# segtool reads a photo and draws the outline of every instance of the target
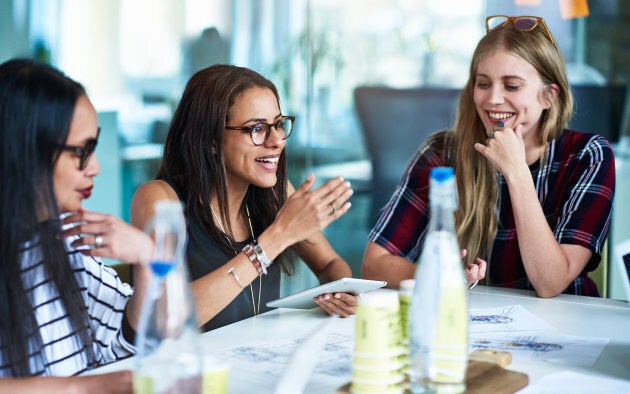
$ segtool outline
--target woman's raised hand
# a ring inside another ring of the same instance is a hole
[[[351,206],[349,199],[353,193],[349,182],[344,181],[342,177],[335,178],[314,190],[311,190],[315,180],[315,176],[311,173],[307,178],[289,197],[278,213],[274,223],[284,229],[283,234],[295,243],[301,241],[322,230],[332,222],[346,213]]]
[[[148,262],[153,252],[153,242],[148,235],[114,216],[107,214],[93,212],[82,209],[62,218],[63,233],[64,237],[77,236],[78,238],[72,242],[72,246],[80,250],[85,255],[110,258],[133,264]]]

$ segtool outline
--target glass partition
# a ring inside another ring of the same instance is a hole
[[[368,228],[364,217],[369,207],[370,159],[354,108],[353,89],[363,85],[380,85],[401,88],[427,86],[458,88],[464,84],[472,51],[484,31],[483,21],[486,14],[543,15],[566,56],[574,81],[626,85],[628,78],[628,47],[630,39],[625,31],[630,13],[630,2],[589,1],[591,17],[578,20],[562,20],[557,1],[545,1],[534,7],[503,0],[475,0],[456,2],[425,0],[267,0],[142,0],[126,1],[92,0],[1,0],[0,5],[0,60],[16,56],[33,56],[54,64],[85,85],[99,112],[109,120],[108,132],[116,136],[111,144],[99,144],[97,154],[118,159],[99,177],[122,184],[116,204],[95,207],[127,218],[130,199],[137,186],[155,175],[166,129],[185,82],[197,70],[209,64],[226,62],[253,68],[274,81],[280,90],[284,112],[297,115],[295,134],[289,142],[290,180],[296,185],[312,170],[322,181],[340,172],[357,186],[351,212],[326,230],[335,248],[350,262],[357,277]],[[627,92],[612,116],[613,126],[630,132]],[[102,201],[113,200],[109,190],[101,189]],[[616,232],[630,234],[627,228]]]

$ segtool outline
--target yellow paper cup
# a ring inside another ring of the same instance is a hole
[[[388,368],[393,365],[399,365],[406,357],[406,353],[403,348],[397,348],[388,352],[366,353],[368,352],[354,352],[353,357],[353,365],[370,366]]]
[[[230,367],[228,363],[224,362],[213,356],[204,356],[203,361],[203,368],[202,391],[203,394],[228,394],[228,380]]]
[[[393,394],[404,393],[404,378],[396,379],[388,379],[378,380],[353,378],[350,389],[351,393],[355,394],[364,393]]]
[[[390,352],[400,346],[401,337],[398,294],[395,290],[380,289],[361,295],[360,297],[355,317],[355,352],[364,353]]]
[[[385,381],[398,381],[402,378],[404,378],[402,370],[404,364],[400,363],[379,367],[375,366],[369,366],[354,364],[353,367],[352,377],[353,381],[357,380],[366,381],[374,381],[378,382]]]
[[[409,340],[409,331],[408,322],[409,310],[414,289],[415,285],[415,279],[407,279],[400,282],[399,289],[400,316],[401,330],[401,338],[403,345],[408,346]]]

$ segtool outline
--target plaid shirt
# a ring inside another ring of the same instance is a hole
[[[572,244],[586,247],[593,252],[592,258],[581,273],[564,292],[569,294],[600,296],[596,286],[586,273],[596,269],[601,259],[601,251],[608,234],[611,219],[615,182],[614,158],[612,149],[605,139],[597,135],[565,130],[562,136],[548,145],[546,161],[542,165],[537,161],[530,168],[538,197],[551,230],[560,244]],[[382,246],[393,254],[399,255],[413,262],[417,261],[428,230],[429,210],[428,188],[430,170],[435,166],[453,166],[452,153],[445,148],[446,134],[442,132],[433,135],[419,149],[410,161],[398,186],[369,235],[370,240]],[[502,175],[498,173],[499,187],[498,211],[499,223],[490,256],[478,256],[488,261],[487,283],[491,285],[525,289],[533,289],[526,275],[520,251],[508,188]]]

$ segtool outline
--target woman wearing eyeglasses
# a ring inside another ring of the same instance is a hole
[[[95,255],[132,263],[139,263],[141,250],[151,254],[152,242],[144,233],[112,216],[83,210],[82,201],[89,198],[100,168],[94,152],[99,133],[96,113],[82,86],[51,67],[15,58],[0,65],[0,219],[0,316],[0,392],[132,392],[132,376],[130,371],[80,377],[74,375],[132,355],[134,331],[140,306],[141,288],[134,295],[130,286],[122,282],[113,269],[104,265]],[[145,268],[138,268],[138,273],[145,274]]]
[[[364,277],[386,280],[395,288],[401,279],[413,277],[417,258],[426,234],[428,219],[428,174],[433,166],[451,166],[455,168],[459,198],[459,210],[454,214],[460,246],[467,251],[467,278],[470,284],[485,277],[488,285],[535,290],[539,297],[552,297],[562,293],[598,296],[598,289],[587,274],[598,266],[609,229],[615,182],[613,151],[607,141],[600,136],[566,129],[573,110],[573,103],[563,58],[542,18],[527,16],[519,17],[493,16],[486,19],[487,34],[480,41],[473,55],[468,82],[461,93],[453,132],[436,132],[426,141],[411,160],[396,191],[370,234],[363,261],[362,272]]]
[[[187,258],[200,321],[204,330],[211,330],[267,311],[266,303],[279,297],[281,272],[291,274],[294,270],[292,251],[301,258],[322,283],[352,275],[348,264],[334,251],[321,232],[326,226],[346,213],[350,206],[349,197],[353,194],[349,184],[338,177],[313,190],[314,176],[310,175],[296,190],[287,179],[285,146],[293,130],[294,117],[281,113],[277,89],[271,82],[252,70],[228,65],[215,65],[197,72],[189,81],[173,117],[165,142],[163,160],[156,179],[141,186],[135,193],[131,208],[132,223],[142,228],[152,215],[155,202],[166,199],[181,200],[188,223]],[[315,300],[326,312],[343,316],[353,315],[356,299],[351,294],[323,294]]]

